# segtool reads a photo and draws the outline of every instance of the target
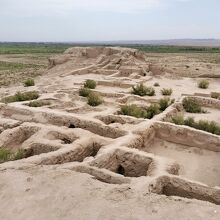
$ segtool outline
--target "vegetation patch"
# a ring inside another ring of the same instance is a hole
[[[214,121],[200,120],[197,122],[195,121],[193,117],[187,117],[185,120],[184,117],[182,114],[178,114],[175,116],[173,116],[171,122],[176,124],[179,125],[185,125],[190,127],[195,128],[199,130],[202,130],[213,134],[220,135],[220,125],[219,125],[215,122]]]
[[[155,95],[155,91],[154,88],[150,87],[143,86],[145,85],[142,83],[138,84],[137,85],[132,87],[132,94],[140,96],[147,96],[145,95],[149,96],[153,96]]]
[[[163,111],[170,105],[175,101],[173,100],[168,99],[170,98],[159,99],[159,103],[155,104],[152,104],[148,107],[140,107],[134,104],[130,105],[125,105],[121,107],[121,109],[120,113],[124,115],[132,116],[138,118],[145,118],[150,119],[154,117],[156,115],[162,112]]]
[[[34,79],[28,79],[24,81],[24,86],[27,87],[34,86],[35,84]]]
[[[18,92],[14,95],[12,96],[8,96],[2,99],[1,101],[5,103],[18,102],[32,100],[39,98],[39,93],[36,91],[30,91],[28,92]]]
[[[23,149],[20,149],[15,152],[12,152],[11,150],[1,147],[0,150],[0,163],[5,163],[3,162],[18,160],[22,159],[26,157],[26,155]]]
[[[164,88],[161,90],[161,94],[165,96],[170,96],[172,93],[173,92],[171,88],[168,89]]]
[[[212,92],[211,94],[211,98],[218,99],[220,99],[220,93],[216,92]]]
[[[89,88],[81,87],[79,91],[79,95],[83,97],[88,97],[91,92],[91,90]]]
[[[121,107],[121,114],[131,116],[138,118],[145,118],[146,116],[146,109],[142,107],[140,107],[134,104],[130,105],[125,105]]]
[[[75,45],[71,44],[63,43],[0,43],[0,54],[39,54],[55,53],[62,53],[68,48]]]
[[[84,87],[87,88],[91,89],[95,89],[97,85],[96,82],[97,81],[92,80],[88,79],[90,80],[86,80],[85,84],[84,82]]]
[[[11,71],[20,71],[25,69],[36,68],[44,67],[44,65],[38,64],[30,64],[18,63],[10,62],[0,61],[0,71],[6,71],[4,70]]]
[[[80,44],[68,43],[0,43],[0,54],[24,54],[49,53],[63,53],[66,49],[71,47],[78,46]],[[136,45],[129,44],[125,45],[120,46],[127,47],[138,49],[145,52],[152,53],[220,53],[220,48],[218,47],[209,47],[187,46],[181,46],[159,45],[140,45],[142,44]],[[96,46],[97,45],[86,44],[80,45],[81,46]]]
[[[161,112],[160,110],[160,106],[157,104],[152,104],[146,109],[147,111],[146,112],[146,116],[144,116],[148,119],[154,118],[153,117]]]
[[[121,114],[130,116],[138,118],[145,118],[150,119],[154,117],[156,115],[160,113],[159,105],[155,104],[149,105],[151,106],[144,108],[146,107],[140,107],[134,104],[130,105],[126,105],[121,107]]]
[[[87,98],[88,98],[87,102],[89,105],[94,107],[99,105],[103,103],[103,102],[102,98],[98,95],[92,92],[91,92]]]
[[[207,89],[209,86],[209,81],[207,80],[202,80],[198,82],[198,87],[202,89]]]
[[[175,99],[165,98],[163,98],[159,100],[160,111],[163,111],[168,107],[175,102]]]
[[[39,100],[37,101],[33,101],[28,103],[27,105],[30,107],[40,107],[48,105],[50,105],[50,102],[49,101]]]
[[[160,45],[132,45],[126,44],[128,45],[122,45],[125,47],[129,47],[133,48],[138,49],[147,53],[220,53],[220,47],[211,47],[193,46],[182,46]]]
[[[184,108],[186,112],[193,113],[202,113],[202,112],[204,113],[200,104],[195,98],[191,97],[188,97],[184,98],[182,103]]]

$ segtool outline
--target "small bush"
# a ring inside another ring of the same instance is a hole
[[[8,149],[2,148],[0,148],[0,163],[2,163],[8,161],[10,158],[11,153]]]
[[[166,96],[170,96],[172,93],[173,92],[172,89],[166,89],[164,87],[161,91],[161,94]]]
[[[83,97],[88,97],[91,92],[91,90],[87,88],[81,87],[79,91],[79,95]]]
[[[172,122],[178,125],[184,125],[184,116],[182,114],[178,114],[172,117]]]
[[[191,127],[195,127],[195,122],[193,117],[186,117],[188,118],[184,119],[184,125]]]
[[[134,104],[130,105],[126,105],[121,107],[121,114],[126,115],[132,116],[138,118],[146,118],[150,119],[154,117],[156,115],[162,112],[163,111],[176,100],[174,99],[170,100],[169,98],[164,98],[159,100],[159,103],[155,104],[152,104],[148,107],[140,107]]]
[[[28,103],[27,105],[30,107],[41,107],[46,105],[50,105],[50,102],[41,100],[37,101],[33,101]]]
[[[5,103],[18,102],[32,100],[39,98],[39,95],[37,91],[31,91],[27,92],[17,92],[15,95],[6,97],[1,100],[1,101]]]
[[[159,83],[155,82],[157,83],[154,83],[155,88],[156,87],[159,87],[160,86]]]
[[[85,88],[94,89],[96,88],[96,82],[93,80],[89,80],[91,79],[87,80],[86,81],[84,84],[84,86]]]
[[[197,122],[196,123],[193,117],[189,117],[185,119],[184,119],[183,115],[177,115],[173,117],[172,118],[172,122],[178,125],[184,125],[195,128],[199,130],[202,130],[213,134],[220,135],[220,125],[213,121],[210,122],[205,120],[200,120]]]
[[[141,96],[145,96],[147,93],[147,87],[143,85],[145,84],[141,83],[135,86],[132,86],[132,94],[138,95]]]
[[[146,109],[145,109],[141,107],[136,106],[138,105],[133,104],[131,105],[126,105],[121,107],[121,114],[131,116],[138,118],[145,118],[146,113]]]
[[[25,151],[22,149],[20,149],[13,154],[13,158],[11,159],[15,160],[19,160],[22,159],[26,157]]]
[[[149,119],[150,119],[154,117],[156,115],[160,113],[160,108],[158,104],[151,104],[147,109],[147,114],[144,116]]]
[[[24,86],[27,87],[34,86],[35,84],[34,80],[32,79],[28,79],[24,82]]]
[[[26,157],[25,153],[26,152],[22,149],[17,150],[19,151],[13,152],[8,149],[1,147],[0,150],[0,163],[3,163],[9,161],[18,160],[22,159]]]
[[[219,124],[218,126],[216,122],[212,121],[211,122],[204,120],[200,120],[200,121],[196,123],[194,127],[200,130],[201,130],[211,133],[218,135],[220,135],[220,128]]]
[[[133,104],[131,105],[126,105],[121,107],[121,114],[131,116],[138,118],[146,118],[150,119],[154,117],[156,115],[160,113],[159,106],[158,104],[153,104],[146,108],[137,106],[138,105]]]
[[[137,85],[132,87],[132,94],[138,95],[140,96],[144,96],[148,95],[149,96],[153,96],[155,95],[155,91],[154,88],[150,87],[147,87],[142,84],[144,83],[141,83]]]
[[[170,98],[163,98],[159,100],[159,102],[160,110],[163,111],[172,104],[174,104],[172,103],[176,100],[174,99],[170,100]]]
[[[103,101],[100,97],[100,96],[94,93],[90,93],[88,97],[88,99],[87,103],[91,106],[97,106],[101,104],[102,104]]]
[[[203,89],[207,89],[209,86],[209,81],[207,80],[202,80],[198,82],[198,87]]]
[[[155,94],[155,92],[154,88],[150,87],[147,87],[147,96],[154,96]]]
[[[220,99],[220,93],[216,92],[212,92],[211,94],[211,98],[218,99]]]
[[[184,108],[186,112],[195,113],[201,113],[202,111],[202,109],[200,103],[195,99],[191,97],[187,97],[183,99],[183,103],[182,103]]]

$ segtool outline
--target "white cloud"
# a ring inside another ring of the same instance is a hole
[[[76,7],[88,10],[108,11],[113,12],[134,12],[143,11],[157,7],[160,5],[161,0],[92,0],[76,0],[74,1]]]
[[[125,13],[133,13],[146,12],[147,10],[156,9],[162,7],[167,7],[167,5],[172,4],[176,2],[182,2],[193,1],[191,0],[18,0],[0,0],[0,14],[19,15],[26,16],[43,15],[64,14],[77,12],[83,11],[102,12]]]
[[[154,8],[159,7],[163,0],[18,0],[0,0],[0,12],[6,12],[5,10],[16,12],[28,13],[41,12],[57,12],[59,13],[77,10],[96,11],[113,12],[132,13],[136,12],[145,11]]]

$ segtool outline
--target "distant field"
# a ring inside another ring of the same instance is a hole
[[[155,53],[220,53],[220,47],[201,47],[183,46],[163,46],[139,45],[133,45],[127,46],[138,49],[146,52]]]
[[[138,49],[145,52],[149,53],[153,60],[158,59],[157,57],[170,56],[175,53],[183,54],[187,57],[199,60],[202,62],[209,63],[220,64],[220,48],[216,47],[202,47],[180,46],[163,46],[130,44],[116,45],[107,44],[103,45],[87,44],[80,44],[56,43],[0,43],[0,86],[7,86],[11,84],[21,83],[28,78],[34,78],[38,76],[43,74],[47,69],[48,63],[48,58],[50,57],[64,52],[67,48],[77,46],[118,46],[134,48]]]
[[[0,43],[0,54],[26,54],[45,53],[49,53],[47,54],[54,53],[61,53],[71,46],[70,44],[53,44],[35,43]]]
[[[141,45],[129,45],[131,44],[125,45],[109,45],[81,44],[59,43],[0,43],[0,54],[30,54],[43,53],[48,54],[59,53],[63,53],[67,48],[77,46],[120,46],[134,48],[150,53],[220,53],[220,47],[204,47],[182,46],[169,46]]]

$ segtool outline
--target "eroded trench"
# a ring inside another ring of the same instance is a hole
[[[49,127],[31,123],[24,123],[23,125],[10,129],[5,129],[0,135],[0,147],[13,151],[22,150],[23,157],[25,158],[44,153],[48,153],[54,151],[64,148],[67,146],[71,146],[74,142],[78,140],[78,136],[75,136],[74,132],[67,132],[67,133],[58,130],[53,130],[54,128],[49,126]]]
[[[80,142],[82,143],[76,143],[71,146],[57,151],[53,153],[47,155],[47,157],[43,158],[40,162],[40,164],[45,165],[51,165],[62,164],[72,162],[82,162],[86,159],[90,157],[95,157],[98,153],[100,149],[103,146],[99,143],[93,142],[92,141],[89,143],[83,143],[84,141]]]

